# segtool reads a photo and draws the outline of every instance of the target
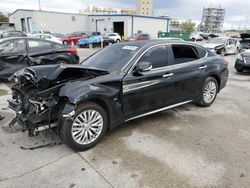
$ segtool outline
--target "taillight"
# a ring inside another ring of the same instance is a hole
[[[227,60],[224,60],[224,66],[227,67],[228,67],[229,63]]]
[[[65,51],[70,53],[77,54],[77,49],[75,48],[68,48],[70,49],[66,49]]]

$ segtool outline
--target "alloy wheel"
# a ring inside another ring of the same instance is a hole
[[[81,145],[85,145],[93,143],[100,135],[103,129],[103,118],[101,114],[98,111],[94,110],[88,110],[84,111],[77,116],[73,122],[71,134],[72,134],[72,138],[73,138],[75,142]]]
[[[207,83],[204,90],[203,97],[205,102],[207,103],[211,103],[214,99],[216,95],[217,91],[217,89],[216,84],[212,81],[211,81]]]

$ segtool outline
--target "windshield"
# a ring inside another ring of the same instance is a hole
[[[111,45],[101,50],[91,57],[82,63],[83,66],[87,68],[94,69],[102,70],[110,72],[115,71],[120,71],[137,52],[139,51],[140,47],[134,45],[122,44],[114,44],[116,45]]]
[[[227,41],[226,40],[225,38],[212,38],[214,39],[210,39],[208,42],[208,43],[215,44],[223,44]]]

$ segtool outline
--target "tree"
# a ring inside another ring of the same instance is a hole
[[[1,12],[0,13],[0,22],[9,22],[9,18],[6,16]]]
[[[180,26],[182,30],[184,30],[190,33],[194,32],[195,30],[195,26],[196,24],[191,21],[193,20],[190,20],[183,22]]]

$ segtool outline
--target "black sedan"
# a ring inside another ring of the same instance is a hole
[[[243,72],[245,70],[250,70],[250,50],[247,50],[243,52],[237,57],[235,64],[235,68],[237,71],[238,72]]]
[[[56,127],[64,143],[76,150],[85,150],[95,145],[104,135],[108,128],[111,130],[122,123],[145,116],[192,102],[198,105],[205,107],[210,106],[214,101],[221,89],[225,87],[228,77],[228,73],[227,62],[221,57],[200,46],[185,42],[165,40],[150,40],[148,41],[132,42],[115,44],[103,49],[84,61],[82,65],[67,65],[63,66],[57,65],[39,66],[27,68],[13,75],[12,80],[17,83],[13,88],[13,100],[9,101],[9,107],[16,111],[16,119],[13,120],[12,125],[16,121],[29,131],[30,135],[35,135],[42,129]]]
[[[63,63],[68,64],[79,64],[79,59],[76,48],[68,47],[60,44],[45,40],[42,40],[23,37],[24,38],[18,37],[20,38],[12,38],[4,39],[0,40],[0,80],[5,80],[17,71],[28,66],[50,64],[59,64]]]

